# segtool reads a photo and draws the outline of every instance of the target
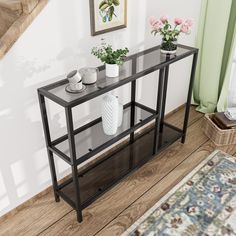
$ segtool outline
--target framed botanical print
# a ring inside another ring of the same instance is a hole
[[[90,9],[91,29],[91,33],[93,36],[116,30],[127,27],[127,0],[90,0]]]

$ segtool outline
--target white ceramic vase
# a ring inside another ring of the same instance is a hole
[[[110,94],[108,94],[103,97],[102,106],[102,124],[104,132],[107,135],[115,135],[117,131],[119,123],[119,104],[118,99],[114,96]]]
[[[119,65],[115,64],[106,64],[106,76],[109,77],[118,77],[119,75]]]
[[[118,122],[118,126],[119,128],[122,124],[123,120],[123,104],[119,102],[119,107]]]

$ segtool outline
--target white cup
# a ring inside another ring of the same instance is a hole
[[[84,89],[83,88],[82,79],[81,82],[74,84],[70,84],[70,89],[75,91],[80,90]]]
[[[72,90],[81,90],[83,88],[82,79],[80,73],[76,70],[75,70],[71,72],[67,75],[68,82],[69,81],[71,91]]]
[[[82,79],[84,84],[92,84],[96,82],[97,80],[98,69],[97,68],[85,67],[86,68],[81,68],[79,71],[80,75],[81,73]]]

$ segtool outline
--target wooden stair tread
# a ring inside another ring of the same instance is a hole
[[[22,12],[23,12],[27,14],[31,12],[39,2],[39,0],[0,0],[0,9],[5,10],[14,11],[12,12],[17,12],[19,16]]]
[[[22,4],[21,0],[0,0],[0,8],[4,8],[12,11],[21,11],[22,13]]]
[[[20,0],[0,0],[0,37],[2,37],[5,33],[17,19],[21,16],[23,11],[22,9],[22,5]]]
[[[34,19],[44,7],[47,4],[48,0],[0,0],[0,59],[6,54],[11,47]]]

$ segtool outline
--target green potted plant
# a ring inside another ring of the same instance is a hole
[[[105,43],[102,43],[101,46],[93,48],[91,53],[99,59],[101,60],[101,62],[105,63],[106,69],[106,76],[109,77],[118,77],[119,75],[119,66],[123,64],[126,56],[129,51],[128,48],[113,50],[112,46]]]
[[[152,33],[156,36],[159,33],[162,37],[161,52],[165,54],[175,54],[177,49],[178,37],[181,33],[188,34],[192,33],[191,32],[191,28],[194,22],[190,19],[185,20],[185,21],[180,18],[175,18],[174,20],[174,24],[171,24],[167,16],[163,16],[159,19],[155,18],[156,17],[151,17],[149,21],[152,28],[151,33]]]

